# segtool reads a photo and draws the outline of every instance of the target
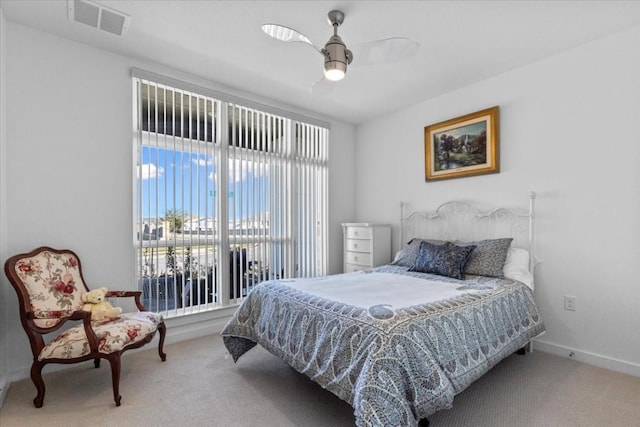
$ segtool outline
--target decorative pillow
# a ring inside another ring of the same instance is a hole
[[[420,249],[415,264],[408,270],[413,271],[429,273],[460,279],[464,278],[464,269],[471,254],[476,247],[472,245],[462,246],[457,246],[449,242],[440,245],[422,241],[420,244]]]
[[[476,248],[471,255],[465,268],[463,273],[468,274],[493,277],[503,278],[504,274],[503,270],[509,249],[513,238],[501,238],[499,239],[490,239],[473,242],[466,242],[456,241],[455,244],[459,246],[475,246]]]
[[[505,279],[506,278],[522,282],[532,288],[533,277],[529,269],[529,252],[525,249],[515,247],[511,247],[508,252],[503,270]]]
[[[415,263],[419,253],[420,249],[420,245],[422,241],[427,241],[433,244],[440,245],[447,242],[439,240],[425,239],[413,238],[408,242],[406,246],[397,253],[392,265],[395,265],[407,267],[412,267]]]

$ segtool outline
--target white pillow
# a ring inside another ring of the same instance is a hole
[[[522,282],[532,289],[533,276],[529,271],[529,252],[524,249],[511,246],[509,249],[503,270],[505,279],[506,278]]]

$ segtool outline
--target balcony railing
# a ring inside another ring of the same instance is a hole
[[[281,243],[267,243],[263,242],[239,246],[229,252],[226,258],[228,269],[228,285],[224,287],[220,279],[222,275],[218,246],[175,246],[144,248],[138,258],[143,264],[139,270],[146,272],[138,281],[138,288],[143,292],[142,301],[148,310],[160,312],[170,312],[188,308],[193,309],[210,308],[236,302],[246,296],[254,286],[265,280],[282,277],[284,271],[282,257],[274,257],[281,247]],[[222,298],[224,289],[228,298]],[[278,267],[270,269],[269,265]]]

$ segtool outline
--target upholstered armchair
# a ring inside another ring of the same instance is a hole
[[[119,384],[121,365],[121,355],[124,351],[143,346],[152,340],[157,329],[159,333],[158,353],[162,361],[167,360],[163,348],[166,332],[164,321],[160,314],[146,311],[140,300],[141,291],[109,291],[106,297],[133,298],[139,312],[123,313],[118,318],[92,321],[90,312],[82,310],[81,295],[88,291],[82,273],[80,261],[77,255],[69,250],[59,250],[48,247],[40,247],[30,252],[13,256],[5,262],[5,272],[17,294],[20,306],[21,323],[28,337],[33,355],[31,378],[38,391],[33,403],[38,409],[43,405],[45,389],[42,373],[43,367],[51,362],[67,364],[93,360],[96,368],[100,366],[101,359],[107,359],[111,366],[113,393],[116,406],[120,406]],[[59,330],[63,325],[70,327],[61,331],[51,339],[51,334]]]

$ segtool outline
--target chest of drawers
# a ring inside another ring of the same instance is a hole
[[[387,264],[391,261],[391,228],[390,224],[358,223],[343,223],[344,253],[344,259],[343,270],[345,273],[370,269],[377,266]]]

